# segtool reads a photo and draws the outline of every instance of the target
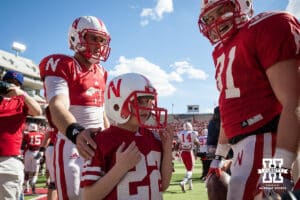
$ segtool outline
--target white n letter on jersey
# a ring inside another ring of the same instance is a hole
[[[50,66],[52,71],[56,71],[56,69],[57,65],[60,60],[60,58],[54,61],[54,59],[52,58],[50,58],[47,63],[45,69],[47,71],[48,71]]]

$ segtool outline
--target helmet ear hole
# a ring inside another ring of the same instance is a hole
[[[113,107],[114,111],[119,111],[120,108],[118,104],[115,104]]]
[[[128,118],[128,117],[131,113],[130,103],[129,105],[128,101],[125,101],[123,106],[121,110],[121,117],[124,118]]]
[[[251,5],[249,1],[246,1],[246,4],[249,8],[250,6]]]

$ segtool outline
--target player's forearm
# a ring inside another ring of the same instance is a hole
[[[228,139],[225,134],[224,129],[223,130],[222,126],[220,126],[220,132],[218,142],[220,144],[227,144],[228,143]]]
[[[58,97],[58,98],[55,97],[50,101],[49,106],[52,117],[52,120],[55,125],[58,129],[58,130],[64,134],[66,133],[66,130],[69,125],[76,122],[76,120],[75,118],[66,107],[67,106],[63,103],[64,102],[59,100],[62,99]]]
[[[167,149],[163,151],[163,157],[161,169],[162,183],[162,191],[166,191],[170,183],[171,178],[172,174],[172,149]]]
[[[111,168],[109,172],[95,183],[93,185],[86,187],[83,188],[83,199],[87,200],[94,199],[102,199],[107,196],[120,181],[127,172],[122,168],[122,166],[115,165],[113,168]]]
[[[298,149],[298,146],[300,142],[300,123],[298,122],[296,112],[295,113],[296,108],[286,108],[284,107],[282,111],[278,127],[277,134],[277,143],[276,147],[279,148],[284,149],[291,152],[296,154]]]
[[[104,126],[105,129],[110,127],[110,123],[107,116],[105,112],[103,112],[103,116]]]
[[[28,113],[33,116],[37,116],[42,115],[42,111],[41,107],[38,102],[31,97],[29,95],[24,92],[24,99],[26,106],[27,104],[28,109]]]

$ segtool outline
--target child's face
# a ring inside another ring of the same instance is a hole
[[[132,111],[133,109],[133,113],[132,117],[134,121],[135,121],[137,125],[139,125],[139,121],[142,123],[146,122],[149,118],[151,115],[151,110],[154,106],[154,98],[151,96],[142,96],[137,98],[136,106],[133,106]]]
[[[140,118],[141,121],[144,122],[149,119],[149,118],[151,114],[151,110],[154,106],[154,98],[150,96],[145,96],[141,97],[138,97],[138,107],[143,109],[139,109],[138,113],[135,114],[139,114]]]

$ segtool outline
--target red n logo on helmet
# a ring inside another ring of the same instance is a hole
[[[110,99],[110,91],[112,91],[114,93],[115,97],[120,97],[120,92],[121,80],[123,79],[118,79],[117,82],[117,86],[116,88],[113,81],[111,81],[108,87],[108,92],[107,96],[108,94],[108,99]]]

